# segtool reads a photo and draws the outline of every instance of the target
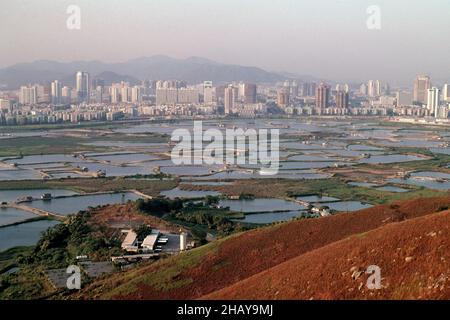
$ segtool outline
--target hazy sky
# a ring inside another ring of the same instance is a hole
[[[314,75],[325,79],[350,81],[355,80],[379,79],[396,83],[410,83],[417,73],[427,73],[439,81],[450,80],[450,0],[222,0],[0,0],[0,66],[4,67],[15,63],[46,59],[62,61],[81,60],[100,60],[108,62],[118,62],[142,56],[164,54],[179,58],[200,56],[226,63],[258,66],[272,71],[284,71]],[[81,7],[81,30],[68,30],[66,26],[67,15],[66,10],[71,3]],[[371,5],[378,5],[381,10],[381,30],[369,30],[365,24],[369,16],[365,10]]]

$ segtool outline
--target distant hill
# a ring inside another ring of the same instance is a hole
[[[201,298],[216,299],[299,299],[404,298],[450,298],[449,277],[449,247],[450,215],[448,209],[450,205],[450,197],[411,200],[385,205],[377,206],[350,214],[346,213],[315,219],[303,219],[247,232],[219,240],[169,259],[165,259],[96,281],[71,298],[92,299],[195,299]],[[383,281],[387,288],[374,292],[366,290],[360,285],[367,276],[361,271],[373,264],[381,266]],[[419,278],[414,277],[419,271]]]
[[[143,57],[120,63],[105,63],[98,61],[76,61],[64,63],[46,60],[40,60],[30,63],[22,63],[0,69],[0,84],[6,85],[10,89],[15,89],[24,84],[41,82],[49,82],[55,80],[61,80],[64,84],[73,85],[75,73],[81,70],[89,72],[93,78],[99,77],[106,77],[107,82],[130,79],[134,82],[145,79],[175,79],[184,80],[192,84],[201,82],[205,80],[211,80],[217,84],[240,80],[258,83],[272,83],[286,79],[286,75],[270,72],[254,67],[224,64],[199,57],[192,57],[185,59],[177,59],[162,55],[157,55],[150,57]]]

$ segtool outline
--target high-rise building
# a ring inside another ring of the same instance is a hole
[[[120,96],[120,88],[118,87],[113,85],[112,87],[111,85],[111,93],[110,91],[111,97],[111,103],[116,104],[120,102],[121,101]]]
[[[290,88],[285,86],[282,87],[277,90],[277,103],[279,107],[285,107],[289,105],[290,101]]]
[[[442,100],[446,102],[450,102],[450,84],[446,84],[443,86],[442,95]]]
[[[311,97],[315,95],[316,88],[316,84],[314,83],[303,83],[301,86],[299,94],[303,97]]]
[[[377,97],[381,96],[381,82],[378,80],[369,80],[367,86],[368,96],[371,97]]]
[[[413,101],[414,103],[423,105],[427,103],[428,91],[431,87],[431,82],[429,77],[425,75],[421,75],[417,76],[414,82]]]
[[[96,88],[95,89],[100,86],[100,87],[104,87],[105,86],[105,82],[104,79],[97,78],[92,80],[92,88]]]
[[[408,92],[397,92],[396,95],[396,101],[397,106],[411,106],[413,103],[413,97],[412,93]]]
[[[349,93],[343,90],[340,90],[336,92],[335,100],[336,98],[336,107],[339,108],[348,108],[349,104]]]
[[[231,85],[229,85],[229,86],[225,88],[224,97],[224,110],[225,114],[230,114],[233,112],[235,105],[236,96],[236,92],[235,88]]]
[[[121,98],[122,102],[128,103],[131,102],[131,88],[128,86],[123,86],[121,89]]]
[[[95,93],[94,91],[95,97],[95,102],[98,103],[102,103],[103,101],[103,86],[99,85],[95,88]]]
[[[428,89],[427,100],[427,109],[436,116],[437,116],[440,102],[440,91],[438,88],[434,87],[430,89]]]
[[[257,101],[257,87],[255,84],[245,83],[243,87],[243,101],[248,104],[255,104]]]
[[[142,101],[143,87],[138,86],[134,86],[131,90],[131,102],[134,103],[138,103]]]
[[[68,87],[69,86],[64,86],[62,89],[62,100],[61,102],[66,104],[70,104],[72,101],[72,88]]]
[[[54,104],[60,104],[62,101],[62,87],[61,83],[57,80],[56,80],[51,83],[51,102]]]
[[[165,105],[188,104],[199,104],[199,92],[197,88],[192,88],[182,87],[178,88],[178,89],[174,87],[166,88],[163,87],[156,90],[156,105]]]
[[[385,83],[383,87],[383,92],[384,90],[383,94],[388,96],[391,95],[391,88],[389,84],[390,83]]]
[[[316,96],[315,94],[316,102],[316,107],[319,108],[327,108],[329,105],[330,88],[326,84],[322,83],[316,88]]]
[[[203,85],[203,89],[204,103],[207,105],[212,105],[214,101],[213,94],[213,85],[212,81],[204,81]]]
[[[299,87],[297,81],[293,81],[291,87],[291,96],[296,97],[300,96],[299,95]]]
[[[362,95],[367,96],[368,92],[368,88],[366,84],[363,84],[361,85],[359,90]]]
[[[88,73],[83,71],[79,71],[76,75],[76,86],[77,96],[78,102],[89,102],[90,94],[90,84],[89,75]]]
[[[19,103],[25,105],[36,104],[38,100],[38,91],[36,86],[22,86],[20,89],[19,99]]]
[[[199,92],[196,88],[192,88],[191,87],[187,88],[181,88],[177,90],[177,103],[180,104],[198,104],[199,102]]]

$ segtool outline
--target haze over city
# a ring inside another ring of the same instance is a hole
[[[3,43],[0,67],[43,59],[60,61],[97,60],[108,62],[120,62],[142,56],[163,54],[178,58],[199,56],[226,63],[261,67],[269,71],[281,71],[312,76],[333,81],[359,82],[374,78],[396,85],[410,85],[416,74],[428,74],[437,82],[445,82],[450,64],[447,54],[450,50],[450,44],[442,33],[450,27],[448,16],[450,2],[442,0],[420,1],[359,1],[354,0],[340,1],[274,1],[230,0],[226,1],[186,0],[144,1],[130,0],[125,6],[122,1],[24,1],[3,0],[0,15],[0,37]],[[66,10],[69,5],[78,5],[81,10],[81,30],[69,30],[66,26],[67,15]],[[366,10],[373,5],[380,7],[381,28],[377,30],[368,30],[366,23],[370,15]]]
[[[0,295],[0,309],[5,310],[1,300],[61,300],[60,305],[69,300],[147,300],[147,304],[98,306],[124,318],[132,318],[135,310],[167,319],[218,319],[255,318],[286,319],[313,300],[450,300],[450,63],[449,58],[450,0],[420,0],[95,0],[2,0],[0,15]],[[322,308],[316,303],[309,305],[316,316],[337,302]],[[411,305],[402,304],[402,314],[412,310]],[[60,319],[73,304],[60,313],[52,310]],[[24,309],[12,304],[14,315]]]

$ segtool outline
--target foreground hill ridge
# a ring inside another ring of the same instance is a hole
[[[450,210],[413,219],[398,223],[386,225],[361,235],[355,235],[306,253],[204,297],[201,299],[265,299],[269,300],[278,299],[288,300],[297,299],[450,299],[450,293],[450,226]],[[366,286],[367,275],[364,273],[369,265],[376,265],[381,268],[382,288],[378,290],[369,290]]]
[[[269,272],[270,270],[308,254],[314,255],[322,248],[348,242],[358,243],[359,239],[365,239],[369,231],[396,225],[400,222],[447,210],[450,205],[450,197],[412,200],[374,207],[350,214],[339,214],[334,216],[316,219],[303,219],[251,231],[229,237],[174,257],[111,276],[95,282],[73,298],[88,299],[187,299],[227,297],[233,297],[233,285],[237,286],[242,282]],[[334,296],[330,294],[321,294],[317,291],[309,291],[300,296],[290,295],[292,299],[300,298],[305,299],[314,298],[323,300]],[[324,276],[319,274],[317,279],[310,278],[310,281],[320,283]],[[363,256],[357,247],[353,257]],[[275,299],[277,290],[267,297]],[[312,267],[320,272],[322,265]],[[347,294],[338,297],[358,297]],[[350,249],[349,246],[338,250]],[[404,239],[408,237],[407,233],[403,235]],[[448,222],[444,218],[443,225]],[[252,292],[248,292],[250,298]]]

